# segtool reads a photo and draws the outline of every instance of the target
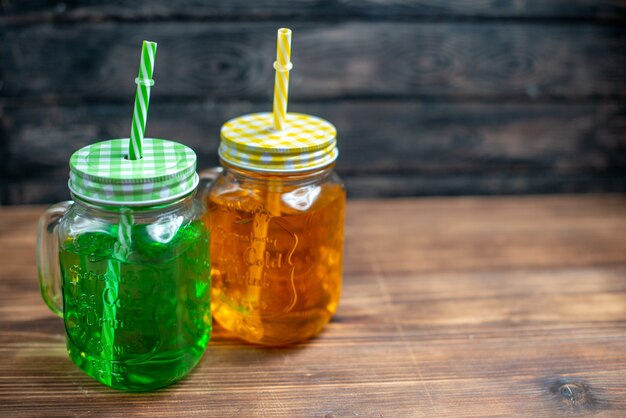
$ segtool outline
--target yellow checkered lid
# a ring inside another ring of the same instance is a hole
[[[221,143],[219,149],[219,155],[224,161],[235,166],[250,170],[268,172],[297,172],[317,169],[328,165],[335,161],[338,155],[336,143],[336,128],[326,120],[314,116],[297,113],[286,113],[286,129],[280,130],[273,129],[273,114],[268,112],[244,115],[233,119],[225,123],[221,130]]]

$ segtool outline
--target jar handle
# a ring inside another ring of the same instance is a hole
[[[63,311],[61,287],[62,278],[59,263],[59,254],[57,228],[61,220],[73,203],[72,201],[65,201],[52,206],[44,212],[39,219],[37,241],[37,265],[40,291],[43,299],[52,312],[63,318]]]
[[[219,175],[223,172],[223,168],[219,166],[213,167],[199,171],[200,184],[199,182],[198,190],[200,191],[199,196],[202,202],[205,203],[206,201],[207,186],[211,183],[216,180]]]

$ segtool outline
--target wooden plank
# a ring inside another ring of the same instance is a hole
[[[445,1],[423,0],[412,1],[404,0],[381,1],[371,0],[360,1],[320,0],[297,1],[289,0],[267,0],[251,2],[243,0],[231,0],[227,2],[201,2],[184,0],[174,3],[162,0],[125,2],[121,1],[111,1],[104,3],[96,1],[85,1],[78,3],[67,3],[56,0],[42,0],[25,3],[17,0],[5,0],[0,5],[0,15],[10,18],[11,22],[62,20],[76,21],[114,19],[221,19],[244,20],[345,18],[390,19],[406,19],[442,17],[547,18],[615,19],[624,17],[626,8],[619,0],[597,2],[592,0],[528,0],[520,2],[489,0],[465,0]]]
[[[291,110],[323,116],[338,127],[340,153],[337,168],[346,181],[350,195],[360,197],[409,195],[522,193],[594,191],[626,191],[626,139],[622,134],[626,119],[626,112],[621,104],[507,104],[392,101],[292,102]],[[25,106],[4,108],[7,154],[4,202],[21,203],[51,202],[65,198],[68,160],[73,151],[93,141],[128,135],[131,107],[127,105]],[[153,98],[147,134],[177,140],[194,148],[198,154],[200,168],[216,166],[220,125],[236,115],[268,109],[269,103],[227,102],[208,102],[185,104],[168,104]]]
[[[507,104],[399,101],[356,101],[347,100],[339,102],[291,103],[291,111],[318,115],[333,122],[337,128],[341,156],[337,164],[344,172],[375,173],[413,172],[439,174],[499,172],[554,172],[569,174],[585,171],[595,172],[616,171],[626,167],[626,140],[620,131],[626,123],[626,111],[620,103],[592,104]],[[95,141],[128,135],[132,103],[123,105],[31,106],[9,107],[5,109],[6,134],[10,138],[9,159],[15,164],[10,173],[20,176],[47,169],[66,168],[68,159],[73,151]],[[243,114],[267,110],[271,103],[221,102],[206,101],[202,103],[180,104],[163,103],[155,99],[151,104],[147,135],[168,138],[185,143],[196,150],[204,167],[216,164],[220,127],[225,121]]]
[[[164,390],[137,396],[108,390],[81,373],[66,357],[61,320],[48,312],[37,291],[34,270],[34,225],[42,207],[0,209],[0,252],[3,258],[0,280],[0,410],[1,416],[79,416],[89,414],[113,416],[306,416],[582,416],[623,416],[626,412],[626,390],[622,382],[626,369],[626,281],[626,198],[622,196],[570,196],[564,197],[488,198],[451,198],[348,202],[344,288],[339,313],[318,338],[293,347],[269,349],[243,344],[219,327],[199,367],[185,381]]]
[[[496,173],[481,175],[468,174],[462,175],[392,174],[385,173],[374,175],[339,172],[346,187],[350,198],[356,199],[380,197],[384,198],[440,196],[497,195],[515,195],[569,193],[623,193],[626,189],[626,176],[622,174],[610,174],[598,175],[592,174],[570,175],[536,175],[530,174],[508,175],[504,173]],[[53,172],[46,170],[46,176],[22,179],[6,179],[0,183],[0,205],[49,204],[70,199],[67,183],[69,172],[64,168]]]
[[[350,198],[388,198],[426,196],[506,195],[550,194],[559,193],[604,193],[608,192],[623,193],[626,189],[626,174],[595,174],[565,175],[489,173],[481,174],[436,175],[407,173],[401,174],[379,174],[375,175],[341,174]],[[30,183],[12,184],[8,186],[14,193],[15,199],[6,201],[17,205],[21,202],[32,203],[39,203],[53,201],[45,198],[46,194],[37,193],[37,189],[46,191],[51,195],[48,183],[34,181]],[[64,196],[64,190],[54,196]],[[36,189],[28,191],[32,186]]]
[[[511,268],[551,268],[614,264],[622,263],[626,255],[626,230],[624,226],[624,196],[618,196],[597,201],[592,198],[497,198],[424,199],[420,205],[408,200],[396,201],[391,212],[368,201],[357,201],[352,204],[352,217],[346,219],[350,230],[359,229],[355,236],[347,235],[346,263],[362,273],[389,272],[438,272],[449,269],[457,270]],[[393,251],[388,251],[389,241],[378,239],[378,235],[393,237]],[[363,216],[371,217],[366,225],[359,222]],[[394,221],[373,221],[392,216]],[[602,253],[590,249],[597,246],[603,248]],[[540,230],[537,222],[541,218]],[[458,219],[451,223],[450,219]]]
[[[290,90],[292,101],[354,97],[429,97],[532,100],[623,96],[626,92],[626,55],[620,53],[626,45],[626,29],[616,26],[512,24],[508,23],[419,23],[363,22],[314,24],[297,22],[293,24],[293,69]],[[0,67],[3,85],[1,96],[54,103],[64,100],[132,101],[138,45],[145,37],[159,42],[159,53],[155,71],[156,86],[153,90],[153,99],[270,100],[272,90],[276,23],[190,23],[160,22],[156,23],[115,23],[20,26],[0,30],[0,41],[9,47],[0,50]]]

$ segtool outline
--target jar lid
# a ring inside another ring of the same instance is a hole
[[[77,196],[93,203],[123,206],[141,206],[157,204],[175,200],[193,191],[196,187],[199,180],[196,171],[196,155],[192,149],[182,144],[162,139],[144,138],[143,145],[143,158],[136,160],[128,160],[129,138],[103,141],[86,146],[75,152],[70,159],[70,172],[69,189]]]
[[[328,165],[335,161],[338,155],[338,150],[336,144],[336,129],[330,122],[315,116],[297,113],[287,113],[286,118],[287,128],[281,131],[273,129],[273,114],[268,112],[244,115],[233,119],[225,123],[221,130],[221,142],[218,153],[221,158],[228,163],[238,167],[255,171],[270,172],[296,172],[312,170]]]

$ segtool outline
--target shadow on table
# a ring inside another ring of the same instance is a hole
[[[212,338],[202,363],[212,362],[211,358],[216,356],[224,367],[225,363],[233,367],[240,367],[244,365],[251,365],[270,362],[278,361],[283,362],[289,356],[304,350],[311,342],[315,341],[317,337],[298,343],[282,346],[268,346],[250,343],[239,338],[233,333],[227,330],[214,322],[214,325]],[[218,355],[212,357],[211,353]]]

